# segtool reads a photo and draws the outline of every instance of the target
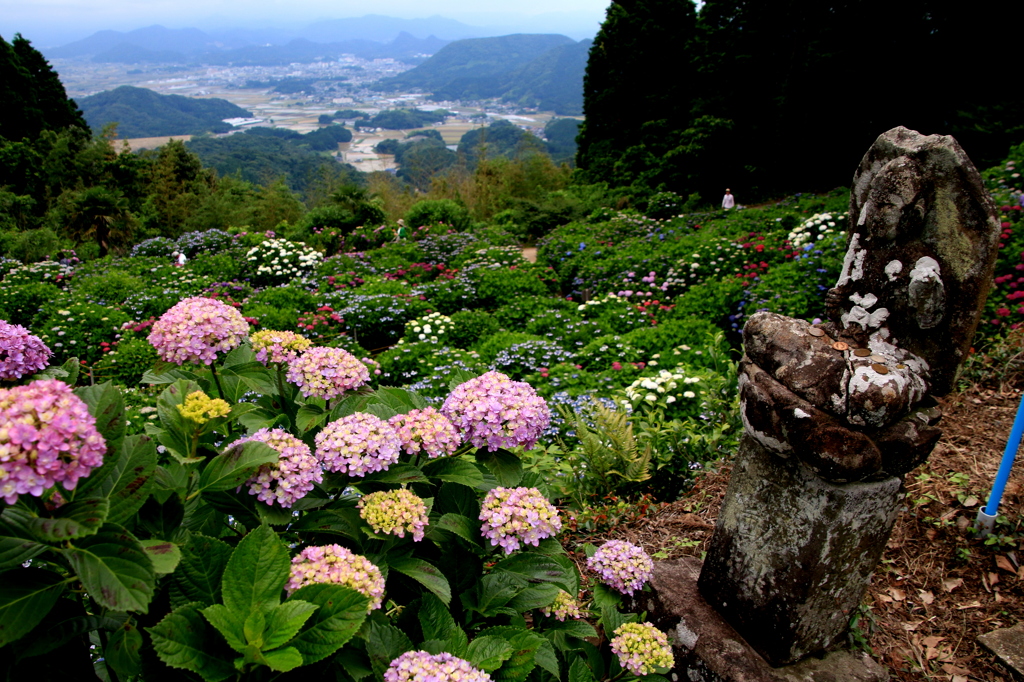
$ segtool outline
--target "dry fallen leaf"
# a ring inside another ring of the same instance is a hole
[[[973,496],[969,496],[964,500],[962,504],[966,507],[972,507],[978,504],[979,501],[977,497]]]
[[[989,584],[993,586],[999,583],[1000,579],[999,574],[992,572],[987,573],[987,577]]]
[[[950,681],[951,682],[969,682],[969,678],[966,676],[956,675],[952,675]]]
[[[889,588],[889,593],[894,601],[902,601],[906,598],[906,594],[904,590],[897,588]]]
[[[981,608],[982,604],[977,600],[974,600],[966,604],[958,606],[958,610],[963,610],[977,608]]]
[[[1006,556],[1002,555],[996,555],[996,563],[999,568],[1007,571],[1014,575],[1017,572],[1010,561]]]
[[[931,591],[925,590],[919,590],[918,594],[921,600],[925,605],[929,605],[933,603],[934,599],[934,595]]]
[[[915,622],[907,622],[902,624],[902,626],[906,631],[911,632],[917,629],[917,627],[921,625],[924,621],[919,621]]]
[[[935,648],[941,642],[945,640],[945,637],[935,636],[930,636],[922,639],[921,641],[923,645],[929,648]]]
[[[943,580],[943,586],[946,592],[951,592],[962,584],[963,581],[962,578],[948,578]]]

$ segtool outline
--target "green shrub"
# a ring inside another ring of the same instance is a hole
[[[419,285],[412,291],[414,295],[424,297],[432,309],[447,315],[452,315],[460,311],[480,307],[481,304],[474,285],[467,277],[461,275],[453,279],[440,279],[427,283]]]
[[[242,277],[244,272],[244,251],[240,249],[229,249],[229,250],[217,253],[203,252],[188,262],[188,268],[198,275],[213,278],[218,281],[229,281]]]
[[[60,289],[52,284],[40,282],[28,282],[23,284],[10,285],[5,282],[0,288],[0,317],[10,323],[28,327],[32,326],[33,320],[47,303],[60,299],[63,295]]]
[[[350,336],[364,348],[371,351],[392,345],[404,334],[406,323],[428,312],[428,304],[418,298],[382,295],[367,296],[354,295],[348,298],[344,306],[336,311],[343,319]]]
[[[493,313],[494,317],[499,324],[506,329],[515,330],[523,329],[530,321],[550,313],[561,313],[572,319],[583,319],[578,315],[577,305],[564,299],[538,295],[531,295],[518,298],[499,308]]]
[[[95,362],[105,353],[104,349],[111,347],[121,332],[122,325],[131,321],[128,315],[118,309],[106,307],[90,303],[73,303],[64,308],[53,310],[50,315],[36,323],[40,337],[54,353],[52,363],[57,364],[74,356],[90,363]]]
[[[612,368],[613,364],[617,362],[621,365],[625,365],[648,359],[643,351],[623,342],[621,335],[609,334],[594,339],[585,345],[577,354],[577,362],[583,367],[592,371],[600,371]]]
[[[529,340],[506,347],[495,354],[494,359],[490,364],[496,370],[516,380],[520,380],[527,375],[545,368],[561,363],[573,362],[575,357],[573,353],[563,348],[556,343],[546,340]]]
[[[268,329],[282,331],[296,331],[300,311],[294,308],[279,308],[272,305],[260,303],[247,303],[242,310],[245,317],[256,318],[259,329]]]
[[[449,342],[451,346],[468,350],[481,340],[499,331],[500,325],[494,316],[484,310],[462,310],[451,315],[452,329],[449,335]]]
[[[520,297],[542,295],[548,292],[547,287],[537,274],[526,269],[516,268],[479,268],[472,273],[472,278],[477,281],[477,293],[484,307],[495,308],[511,303]]]
[[[692,287],[674,300],[673,318],[698,317],[713,323],[723,329],[739,329],[735,326],[735,315],[746,290],[746,280],[734,277],[728,277],[717,280],[710,280]]]
[[[284,309],[292,309],[296,311],[314,310],[317,306],[317,298],[311,293],[297,286],[284,285],[265,289],[250,296],[245,304],[261,304]]]
[[[145,288],[146,284],[141,278],[114,270],[110,270],[101,275],[94,275],[75,280],[75,291],[93,301],[102,305],[120,305],[132,294]]]
[[[698,318],[685,318],[687,319],[671,320],[657,326],[634,330],[622,336],[622,343],[635,348],[641,352],[648,355],[669,351],[680,345],[686,345],[697,346],[704,342],[709,335],[713,335],[718,329],[709,321]]]
[[[95,380],[100,381],[110,380],[121,385],[132,387],[137,386],[140,382],[143,374],[154,367],[159,358],[155,349],[147,340],[140,338],[133,338],[118,343],[115,350],[105,354],[98,360],[93,369]]]
[[[421,226],[441,224],[450,226],[461,233],[470,227],[471,220],[467,209],[450,199],[419,201],[410,208],[405,217],[405,222],[412,228]]]
[[[492,363],[500,352],[516,344],[532,341],[546,341],[543,337],[519,332],[500,331],[497,333],[489,336],[480,341],[472,350],[478,352],[482,361],[488,364]]]

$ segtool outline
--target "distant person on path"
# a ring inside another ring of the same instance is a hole
[[[722,201],[722,206],[724,210],[732,209],[735,205],[735,199],[731,192],[728,188],[725,190],[725,194]]]
[[[398,242],[397,241],[408,238],[409,234],[409,230],[405,224],[404,219],[398,219],[397,223],[398,225],[394,241]]]

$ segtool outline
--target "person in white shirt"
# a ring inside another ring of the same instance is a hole
[[[722,205],[723,209],[728,210],[735,206],[735,199],[731,192],[728,188],[725,190],[725,194],[722,201]]]

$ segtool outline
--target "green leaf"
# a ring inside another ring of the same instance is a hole
[[[560,591],[559,586],[549,583],[540,583],[542,584],[532,586],[525,589],[509,602],[508,606],[514,610],[521,613],[535,609],[543,608],[551,605]]]
[[[259,657],[263,663],[275,671],[280,672],[286,672],[303,665],[303,658],[299,651],[293,647],[288,647],[268,652],[262,652]]]
[[[143,435],[133,435],[125,438],[117,451],[108,452],[108,457],[113,456],[112,461],[107,462],[101,471],[102,475],[95,487],[95,493],[99,496],[108,498],[110,506],[107,522],[121,524],[132,518],[145,502],[157,481],[155,476],[157,461],[156,445],[151,437]],[[93,490],[87,487],[78,494]]]
[[[211,605],[220,601],[222,576],[231,555],[231,546],[220,540],[193,533],[181,548],[181,562],[172,577],[181,593],[190,601]]]
[[[364,407],[363,411],[373,415],[385,421],[400,414],[396,410],[389,406],[381,403],[375,403],[371,402]]]
[[[598,622],[602,627],[606,636],[610,639],[621,625],[628,622],[634,622],[638,619],[636,614],[622,614],[615,608],[608,607],[601,609],[601,615]]]
[[[126,623],[110,634],[107,645],[104,650],[106,662],[120,675],[127,676],[142,675],[141,649],[143,644],[142,635],[136,627],[130,623]]]
[[[301,653],[305,663],[310,664],[326,658],[345,645],[359,630],[366,618],[369,605],[369,599],[354,590],[339,585],[323,584],[306,585],[293,593],[291,599],[299,599],[318,607],[306,625],[289,643]]]
[[[328,413],[321,407],[307,404],[300,407],[296,416],[296,425],[300,431],[305,432],[319,425],[328,418]]]
[[[448,386],[449,392],[454,391],[459,385],[477,377],[480,374],[462,369],[456,369],[451,375]]]
[[[278,415],[269,411],[264,408],[260,407],[240,415],[237,420],[242,426],[250,432],[254,432],[262,428],[269,428],[272,423],[276,420]]]
[[[575,567],[571,559],[563,555],[544,555],[532,552],[522,552],[506,558],[497,563],[494,568],[494,572],[503,571],[515,574],[533,583],[542,582],[553,583],[570,594],[575,594],[578,590],[578,580]]]
[[[553,646],[550,641],[543,639],[535,654],[535,660],[538,666],[550,673],[557,679],[560,674],[557,654]]]
[[[462,599],[463,603],[466,608],[477,612],[486,617],[497,615],[500,609],[506,606],[527,584],[525,580],[511,573],[502,572],[485,575],[474,587],[471,591],[463,594]]]
[[[206,620],[223,636],[230,647],[239,653],[245,653],[248,647],[247,639],[244,627],[244,615],[233,612],[222,604],[216,604],[205,608],[200,611]]]
[[[448,531],[474,544],[480,544],[481,540],[480,527],[479,521],[476,521],[460,514],[446,513],[432,527],[442,530]]]
[[[268,368],[258,361],[253,361],[222,368],[223,377],[238,377],[250,389],[264,395],[272,395],[277,393],[277,387],[275,379],[275,371]],[[239,396],[235,395],[233,400],[237,401]]]
[[[219,682],[234,676],[236,672],[232,664],[215,654],[209,653],[208,649],[211,638],[211,633],[195,605],[190,604],[175,609],[155,626],[147,629],[159,658],[167,665],[176,668],[189,670],[198,674],[207,682]]]
[[[596,682],[596,678],[590,668],[582,658],[576,658],[570,667],[569,674],[569,678],[568,682]]]
[[[269,610],[279,604],[282,590],[289,576],[290,563],[288,551],[275,532],[266,524],[255,529],[240,541],[231,556],[223,576],[222,587],[223,604],[235,612],[247,614],[254,609]]]
[[[318,510],[304,515],[290,527],[290,531],[324,533],[338,535],[361,542],[363,535],[361,530],[362,523],[357,510],[353,508],[346,509]]]
[[[199,490],[212,492],[232,490],[238,487],[254,474],[259,466],[277,461],[280,454],[266,443],[255,441],[249,441],[230,448],[222,454],[212,458],[200,474]]]
[[[265,631],[263,649],[267,650],[274,649],[285,644],[294,637],[318,607],[317,605],[298,599],[290,599],[269,612]]]
[[[622,598],[620,594],[603,584],[597,582],[593,589],[593,600],[595,607],[602,609],[615,609],[621,604]]]
[[[438,597],[447,606],[451,600],[451,590],[447,579],[439,569],[426,561],[410,557],[389,558],[388,563],[390,568],[417,581]]]
[[[449,483],[442,485],[435,499],[434,511],[441,514],[452,513],[458,514],[471,519],[478,519],[480,512],[480,506],[478,494],[470,487],[457,483]],[[476,474],[480,476],[478,469]]]
[[[426,483],[428,480],[420,469],[410,464],[404,463],[397,463],[389,466],[387,470],[372,473],[367,475],[362,481],[367,482],[399,484],[408,484],[421,482]]]
[[[499,669],[492,674],[492,679],[504,682],[520,682],[525,679],[537,664],[536,658],[538,650],[545,644],[551,645],[546,640],[534,633],[524,629],[509,627],[494,627],[480,631],[480,636],[494,636],[506,639],[512,647],[514,653]]]
[[[145,613],[154,593],[156,577],[151,561],[136,538],[126,530],[112,524],[106,524],[98,534],[80,540],[64,553],[92,598],[100,605],[115,611],[136,611]]]
[[[105,439],[109,446],[116,446],[117,442],[124,436],[126,425],[124,401],[121,392],[110,382],[105,382],[97,385],[82,387],[75,390],[75,394],[85,402],[91,415],[96,419],[96,428]]]
[[[356,648],[353,646],[346,648],[339,652],[333,660],[334,664],[342,668],[351,678],[357,682],[369,676],[373,675],[373,668],[369,658],[365,651]],[[303,656],[305,661],[307,656],[304,652]]]
[[[184,418],[178,408],[185,402],[187,395],[201,390],[200,384],[190,380],[178,379],[165,388],[158,397],[156,403],[158,418],[163,429],[157,432],[157,440],[174,455],[180,458],[193,458],[192,447],[192,437],[199,425]]]
[[[484,478],[480,471],[472,464],[460,458],[442,458],[429,462],[423,466],[423,471],[428,477],[454,483],[458,483],[475,489],[484,483]]]
[[[464,658],[476,668],[489,673],[496,670],[513,655],[514,651],[512,645],[505,638],[493,636],[484,636],[475,638],[468,646],[467,654]]]
[[[28,529],[28,523],[35,518],[23,508],[15,507],[7,507],[0,515],[0,571],[20,565],[47,549],[46,545],[37,542]]]
[[[248,645],[258,649],[263,648],[263,636],[265,632],[267,623],[266,618],[260,609],[255,609],[248,614],[243,623],[243,631],[245,640]]]
[[[64,582],[60,574],[36,568],[26,568],[4,573],[0,582],[0,648],[19,639],[29,633],[49,612],[62,592]]]
[[[289,524],[295,517],[294,508],[284,508],[274,504],[268,505],[257,500],[254,504],[254,508],[261,522],[267,524],[274,526],[283,526]]]
[[[530,551],[533,553],[537,553],[547,555],[566,555],[566,550],[558,540],[554,538],[546,538],[541,540],[537,546]]]
[[[181,550],[176,544],[158,539],[154,538],[145,540],[140,543],[153,564],[154,571],[158,574],[168,574],[174,572],[180,561],[182,556]]]
[[[523,472],[521,460],[513,454],[503,449],[490,452],[480,447],[476,453],[476,459],[488,469],[495,477],[502,487],[517,487],[522,478]]]
[[[545,634],[558,633],[567,637],[571,637],[582,640],[599,636],[597,632],[588,622],[583,620],[573,619],[562,622],[553,622],[545,628]]]
[[[97,533],[103,525],[110,507],[106,498],[94,498],[77,499],[55,510],[53,518],[37,517],[28,520],[28,528],[38,539],[48,542],[58,542],[85,537]]]
[[[419,609],[417,615],[425,640],[447,640],[457,637],[460,632],[464,639],[466,634],[459,628],[451,614],[448,606],[432,593],[426,593],[421,596]]]
[[[379,679],[388,668],[391,661],[406,652],[414,650],[414,646],[407,636],[400,630],[390,625],[383,625],[376,622],[371,622],[367,639],[367,651],[375,674]]]

